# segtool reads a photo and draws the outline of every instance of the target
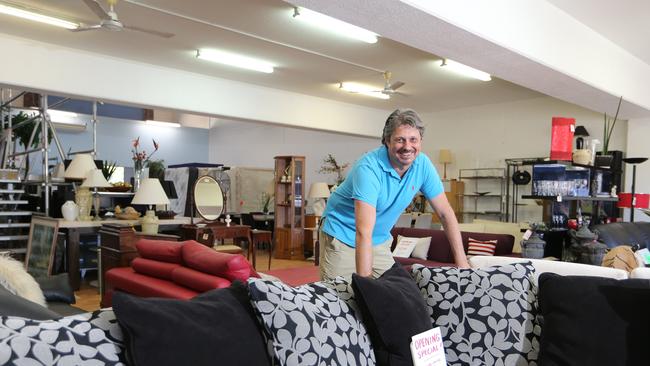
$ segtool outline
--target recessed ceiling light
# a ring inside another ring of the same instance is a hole
[[[373,44],[377,42],[377,34],[362,28],[322,14],[312,11],[308,9],[295,7],[293,14],[294,18],[308,23],[317,27],[341,36]]]
[[[216,50],[204,50],[197,50],[196,56],[197,58],[227,65],[260,72],[271,73],[274,71],[274,65],[268,62],[232,53]]]
[[[448,70],[457,74],[473,78],[483,81],[490,81],[491,77],[489,74],[484,72],[465,65],[448,59],[442,59],[444,60],[435,61],[438,65],[446,70]]]
[[[386,99],[390,99],[390,96],[379,91],[380,88],[375,87],[363,84],[350,82],[343,82],[338,85],[339,89],[355,94],[361,94],[367,96],[373,97],[386,100]]]
[[[6,5],[0,4],[0,13],[18,17],[47,24],[64,28],[69,29],[75,29],[79,27],[78,24],[61,19],[41,14],[23,9]]]

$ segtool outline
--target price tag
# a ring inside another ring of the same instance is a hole
[[[440,330],[441,329],[437,327],[419,334],[412,337],[412,341],[410,345],[413,363],[414,366],[447,366],[446,361],[443,342]]]
[[[573,124],[571,124],[570,127],[571,132],[574,133],[575,131],[575,125]]]
[[[208,233],[204,233],[202,236],[202,240],[207,240],[209,239],[209,235]]]
[[[528,240],[531,236],[533,232],[531,231],[533,230],[528,229],[523,235],[522,239],[524,240]]]
[[[560,195],[559,194],[556,198],[557,202],[562,202],[562,196]]]

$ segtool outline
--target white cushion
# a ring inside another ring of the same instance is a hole
[[[417,240],[416,246],[411,253],[410,257],[427,260],[428,253],[431,241],[431,237],[420,237],[416,238],[410,238]],[[402,236],[398,234],[398,238],[397,242],[399,243],[402,239],[407,237]]]
[[[633,270],[630,274],[630,278],[645,279],[649,279],[650,281],[650,268],[646,267],[638,267]]]
[[[530,261],[536,269],[535,277],[538,277],[540,273],[546,272],[550,272],[562,275],[597,276],[618,279],[628,279],[628,271],[620,269],[584,264],[536,259],[495,256],[475,256],[468,259],[471,267],[472,268],[482,268],[501,265],[518,262]]]
[[[6,255],[0,255],[0,284],[12,293],[43,306],[47,306],[44,295],[40,287],[33,277],[25,270],[24,263],[16,260]]]

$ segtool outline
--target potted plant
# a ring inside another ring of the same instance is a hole
[[[149,178],[156,178],[162,181],[164,180],[164,175],[165,167],[164,160],[160,159],[161,160],[147,160],[145,164],[145,165],[149,170]]]
[[[609,145],[613,131],[615,127],[620,109],[622,102],[622,97],[620,97],[615,115],[611,117],[606,113],[604,113],[604,127],[602,151],[596,156],[594,165],[599,166],[610,166],[612,161],[613,157],[609,149]]]
[[[323,160],[323,164],[318,172],[328,174],[332,173],[336,174],[336,186],[341,184],[345,178],[343,173],[345,169],[349,166],[349,163],[339,164],[335,158],[332,154],[328,154],[328,156]]]

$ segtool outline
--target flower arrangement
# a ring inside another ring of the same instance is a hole
[[[339,165],[335,158],[332,154],[328,154],[326,158],[323,160],[323,164],[318,172],[327,174],[334,173],[337,175],[336,180],[336,185],[340,185],[345,178],[343,174],[344,170],[349,166],[349,163],[346,163]]]
[[[133,155],[132,158],[136,170],[141,170],[144,166],[155,153],[159,149],[159,145],[156,141],[152,139],[153,145],[155,150],[149,154],[144,150],[140,151],[140,137],[139,137],[133,140],[132,147],[131,151]]]

